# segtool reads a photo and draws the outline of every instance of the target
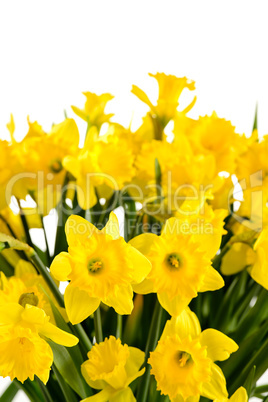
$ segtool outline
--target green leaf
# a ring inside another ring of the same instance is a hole
[[[243,385],[246,390],[249,397],[252,396],[255,388],[255,384],[254,379],[256,370],[256,366],[254,365],[251,370],[248,376]]]
[[[54,363],[57,369],[63,378],[76,393],[83,399],[89,395],[85,391],[81,373],[78,372],[73,360],[70,354],[65,347],[57,344],[51,341],[48,341],[53,351]]]
[[[8,263],[8,262],[0,252],[0,264],[1,270],[5,275],[5,276],[9,277],[14,275],[14,269],[11,264]]]
[[[66,402],[77,402],[77,399],[75,395],[72,390],[60,374],[55,365],[54,363],[52,367],[52,368],[55,375],[57,381],[63,394],[64,398]]]
[[[9,402],[13,400],[19,390],[19,389],[16,383],[14,382],[12,382],[7,388],[4,392],[0,397],[0,402]]]
[[[239,348],[237,352],[232,355],[229,359],[221,364],[221,366],[224,372],[227,382],[230,382],[237,377],[237,373],[240,373],[247,364],[251,358],[260,348],[264,339],[267,335],[268,331],[268,320],[257,330],[253,334],[247,338],[240,344],[239,343]]]

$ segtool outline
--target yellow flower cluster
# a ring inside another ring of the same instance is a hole
[[[53,361],[52,342],[69,347],[77,345],[78,357],[73,360],[73,351],[54,354],[55,366],[54,377],[66,376],[65,395],[93,402],[113,402],[156,401],[158,390],[172,402],[197,402],[201,396],[214,401],[226,402],[229,396],[224,371],[214,362],[222,362],[238,349],[238,344],[222,332],[208,327],[202,332],[198,316],[191,310],[200,299],[200,293],[217,291],[226,285],[223,277],[245,271],[261,286],[268,290],[268,164],[267,160],[268,136],[260,140],[255,130],[250,138],[237,134],[232,124],[215,113],[194,120],[187,115],[194,105],[196,98],[188,105],[181,107],[181,94],[186,90],[193,92],[196,84],[188,79],[159,73],[150,75],[158,83],[158,98],[154,102],[136,85],[131,90],[149,109],[140,127],[135,131],[112,121],[113,115],[105,112],[106,106],[114,97],[107,93],[100,95],[85,91],[86,102],[83,108],[72,106],[72,111],[87,124],[85,140],[79,133],[74,119],[68,118],[46,133],[37,122],[29,122],[29,130],[21,142],[16,141],[13,117],[8,125],[10,141],[0,141],[0,270],[3,263],[0,279],[0,375],[23,382],[36,376],[46,385]],[[44,219],[54,208],[57,212],[58,223],[54,255],[49,249]],[[79,369],[76,374],[89,394],[77,388],[63,362],[69,355]],[[44,231],[46,243],[46,254],[38,248],[30,231],[33,227]],[[232,402],[245,402],[249,399],[243,381],[231,398]],[[147,342],[138,338],[144,317],[152,322]],[[10,236],[29,243],[31,251],[9,243]],[[116,207],[124,208],[124,224],[117,218]],[[116,336],[110,326],[106,323],[118,318]],[[132,331],[136,335],[134,347],[126,345],[125,339],[131,339]],[[34,203],[34,207],[22,208],[22,200]],[[151,319],[153,306],[160,316]],[[213,311],[206,297],[205,309]],[[105,314],[105,320],[99,319],[100,308]],[[62,296],[60,282],[65,282],[65,290]],[[106,337],[103,342],[102,323]],[[9,205],[12,199],[17,208]],[[94,314],[94,329],[91,319]]]

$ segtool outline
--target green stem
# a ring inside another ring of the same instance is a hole
[[[157,344],[160,334],[160,330],[163,310],[157,299],[156,301],[153,316],[150,328],[147,342],[145,352],[145,361],[144,365],[146,368],[145,373],[143,377],[141,377],[141,383],[140,381],[137,397],[138,402],[147,402],[147,396],[149,388],[150,380],[150,366],[148,363],[149,353],[154,350]]]
[[[85,331],[81,324],[76,324],[78,325],[73,325],[72,327],[79,338],[81,343],[82,344],[84,348],[86,353],[91,350],[92,346],[92,344]]]
[[[116,334],[116,338],[120,338],[121,340],[122,336],[122,315],[118,314],[117,315],[117,323]]]
[[[26,238],[26,240],[27,244],[33,248],[34,248],[34,246],[30,236],[28,224],[25,216],[20,204],[19,200],[17,200],[19,207],[20,211],[19,213],[20,217],[24,230]]]
[[[35,379],[37,382],[40,388],[44,398],[46,402],[53,402],[53,400],[48,390],[48,389],[40,379],[36,376]]]
[[[43,215],[40,215],[41,220],[42,224],[43,231],[44,235],[46,248],[47,260],[47,261],[50,266],[51,260],[49,249],[47,236],[44,223],[44,219]]]
[[[262,385],[255,388],[254,393],[261,393],[259,394],[266,392],[268,392],[268,384],[264,384],[266,385]]]
[[[39,272],[43,277],[57,301],[61,307],[64,307],[64,301],[63,296],[60,292],[56,284],[52,278],[47,268],[43,263],[37,254],[38,253],[34,253],[34,254],[30,256],[30,258],[32,262]]]
[[[96,342],[99,343],[103,341],[102,325],[101,318],[100,307],[98,307],[98,308],[94,313],[94,324],[95,332]]]

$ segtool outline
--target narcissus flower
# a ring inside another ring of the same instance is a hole
[[[145,280],[141,283],[133,286],[135,292],[145,294],[153,292],[157,293],[158,299],[163,308],[167,310],[170,315],[178,315],[190,302],[200,292],[219,289],[224,285],[224,281],[215,269],[211,267],[211,259],[214,254],[210,256],[210,241],[206,243],[204,235],[203,243],[196,241],[195,235],[179,233],[178,229],[181,222],[175,218],[171,218],[166,222],[161,236],[149,233],[139,235],[131,240],[130,244],[134,246],[148,258],[152,264],[152,268]]]
[[[134,156],[127,141],[120,137],[120,141],[116,141],[116,136],[108,136],[108,141],[103,141],[102,139],[92,140],[90,136],[94,137],[96,129],[93,127],[88,134],[88,138],[83,149],[75,156],[67,156],[62,163],[66,170],[70,172],[76,179],[77,183],[77,193],[79,205],[84,209],[92,208],[97,202],[95,188],[97,188],[100,198],[108,198],[112,195],[114,191],[122,189],[125,183],[129,182],[133,176],[135,172],[133,165],[134,160]]]
[[[252,249],[250,244],[239,242],[234,243],[223,257],[221,265],[221,272],[225,275],[232,275],[237,273],[243,270],[243,269],[247,269],[248,272],[255,281],[268,290],[268,274],[267,276],[268,268],[268,228],[265,228],[259,236]]]
[[[100,393],[88,398],[84,399],[84,402],[102,401],[117,402],[117,401],[132,402],[136,400],[129,386],[129,384],[144,373],[145,369],[139,370],[144,360],[144,352],[136,348],[121,343],[121,340],[111,336],[102,342],[94,345],[90,352],[88,352],[88,360],[82,364],[81,370],[84,377],[90,386],[93,388],[102,390]]]
[[[101,301],[107,305],[113,307],[118,314],[130,314],[133,308],[133,294],[132,285],[139,283],[145,278],[151,269],[151,265],[147,258],[126,242],[119,234],[119,225],[116,215],[112,212],[105,228],[100,231],[94,226],[83,218],[73,215],[67,220],[65,229],[69,247],[67,252],[63,252],[56,256],[51,266],[51,273],[58,280],[63,281],[70,280],[70,284],[66,288],[64,297],[67,315],[72,323],[76,324],[82,321],[94,312],[98,307]]]
[[[66,316],[65,309],[61,308],[58,304],[45,281],[43,277],[37,273],[33,266],[27,261],[20,259],[15,268],[15,276],[7,278],[2,271],[0,274],[0,305],[5,305],[8,303],[16,303],[19,301],[23,294],[32,294],[37,301],[36,307],[41,308],[51,318],[51,322],[55,323],[51,305],[47,294],[56,306],[58,310],[60,310],[64,317]]]
[[[179,99],[182,92],[186,87],[190,90],[195,90],[195,85],[194,81],[189,80],[185,77],[179,78],[173,75],[167,75],[163,73],[159,73],[155,74],[149,74],[149,76],[155,78],[157,81],[159,89],[159,93],[157,103],[157,105],[153,105],[153,104],[143,90],[142,90],[135,85],[133,85],[132,89],[132,93],[137,96],[140,100],[149,106],[151,110],[151,114],[156,115],[162,122],[163,127],[175,116],[179,103]]]
[[[169,396],[172,402],[182,402],[187,400],[187,398],[194,397],[198,400],[201,395],[213,400],[216,399],[223,400],[228,397],[225,378],[221,370],[214,362],[225,360],[234,352],[238,349],[238,345],[228,337],[219,331],[212,329],[208,329],[202,332],[196,315],[187,308],[178,316],[172,318],[167,322],[160,340],[154,352],[151,352],[149,362],[152,367],[151,373],[155,376],[157,383],[157,388],[163,394]]]
[[[243,149],[242,142],[242,137],[235,132],[235,128],[231,123],[231,122],[218,117],[215,112],[210,116],[200,117],[196,124],[194,125],[193,130],[189,131],[189,139],[196,153],[207,155],[212,154],[215,156],[217,164],[217,172],[226,171],[232,173],[235,167],[235,159],[237,155],[237,152]]]
[[[89,92],[84,92],[83,94],[86,98],[86,103],[85,101],[84,109],[80,109],[76,106],[72,106],[74,113],[87,122],[92,126],[96,126],[99,128],[104,122],[108,122],[113,115],[114,114],[105,114],[104,111],[107,103],[114,98],[112,94],[106,93],[99,95]]]
[[[22,383],[28,378],[33,381],[36,374],[45,384],[48,381],[50,369],[53,361],[53,354],[49,345],[43,338],[48,338],[55,342],[65,346],[71,347],[78,343],[78,339],[74,336],[61,330],[49,322],[49,318],[42,309],[36,307],[38,300],[37,296],[31,293],[26,293],[20,296],[19,303],[9,303],[0,306],[0,372],[3,377],[9,376],[12,381],[15,377]]]

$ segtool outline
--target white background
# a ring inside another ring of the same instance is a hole
[[[64,119],[63,110],[66,109],[69,116],[73,116],[69,105],[83,106],[84,100],[81,91],[109,92],[116,95],[116,100],[111,102],[109,109],[116,113],[118,121],[127,125],[134,112],[134,121],[146,111],[129,91],[134,83],[147,91],[153,97],[157,96],[154,80],[146,76],[148,72],[163,72],[187,77],[196,81],[196,93],[198,97],[192,116],[208,114],[215,110],[219,116],[230,119],[237,128],[237,132],[249,134],[251,130],[256,102],[259,106],[259,130],[262,135],[268,133],[268,101],[267,14],[265,1],[167,1],[111,1],[56,0],[52,1],[1,1],[0,5],[0,137],[7,137],[6,124],[12,111],[15,119],[17,136],[21,137],[27,130],[26,116],[30,115],[32,121],[37,120],[48,130],[53,122],[57,123]],[[85,130],[83,122],[79,122],[79,129]],[[0,385],[7,386],[3,379]],[[20,394],[18,401],[24,401]]]

